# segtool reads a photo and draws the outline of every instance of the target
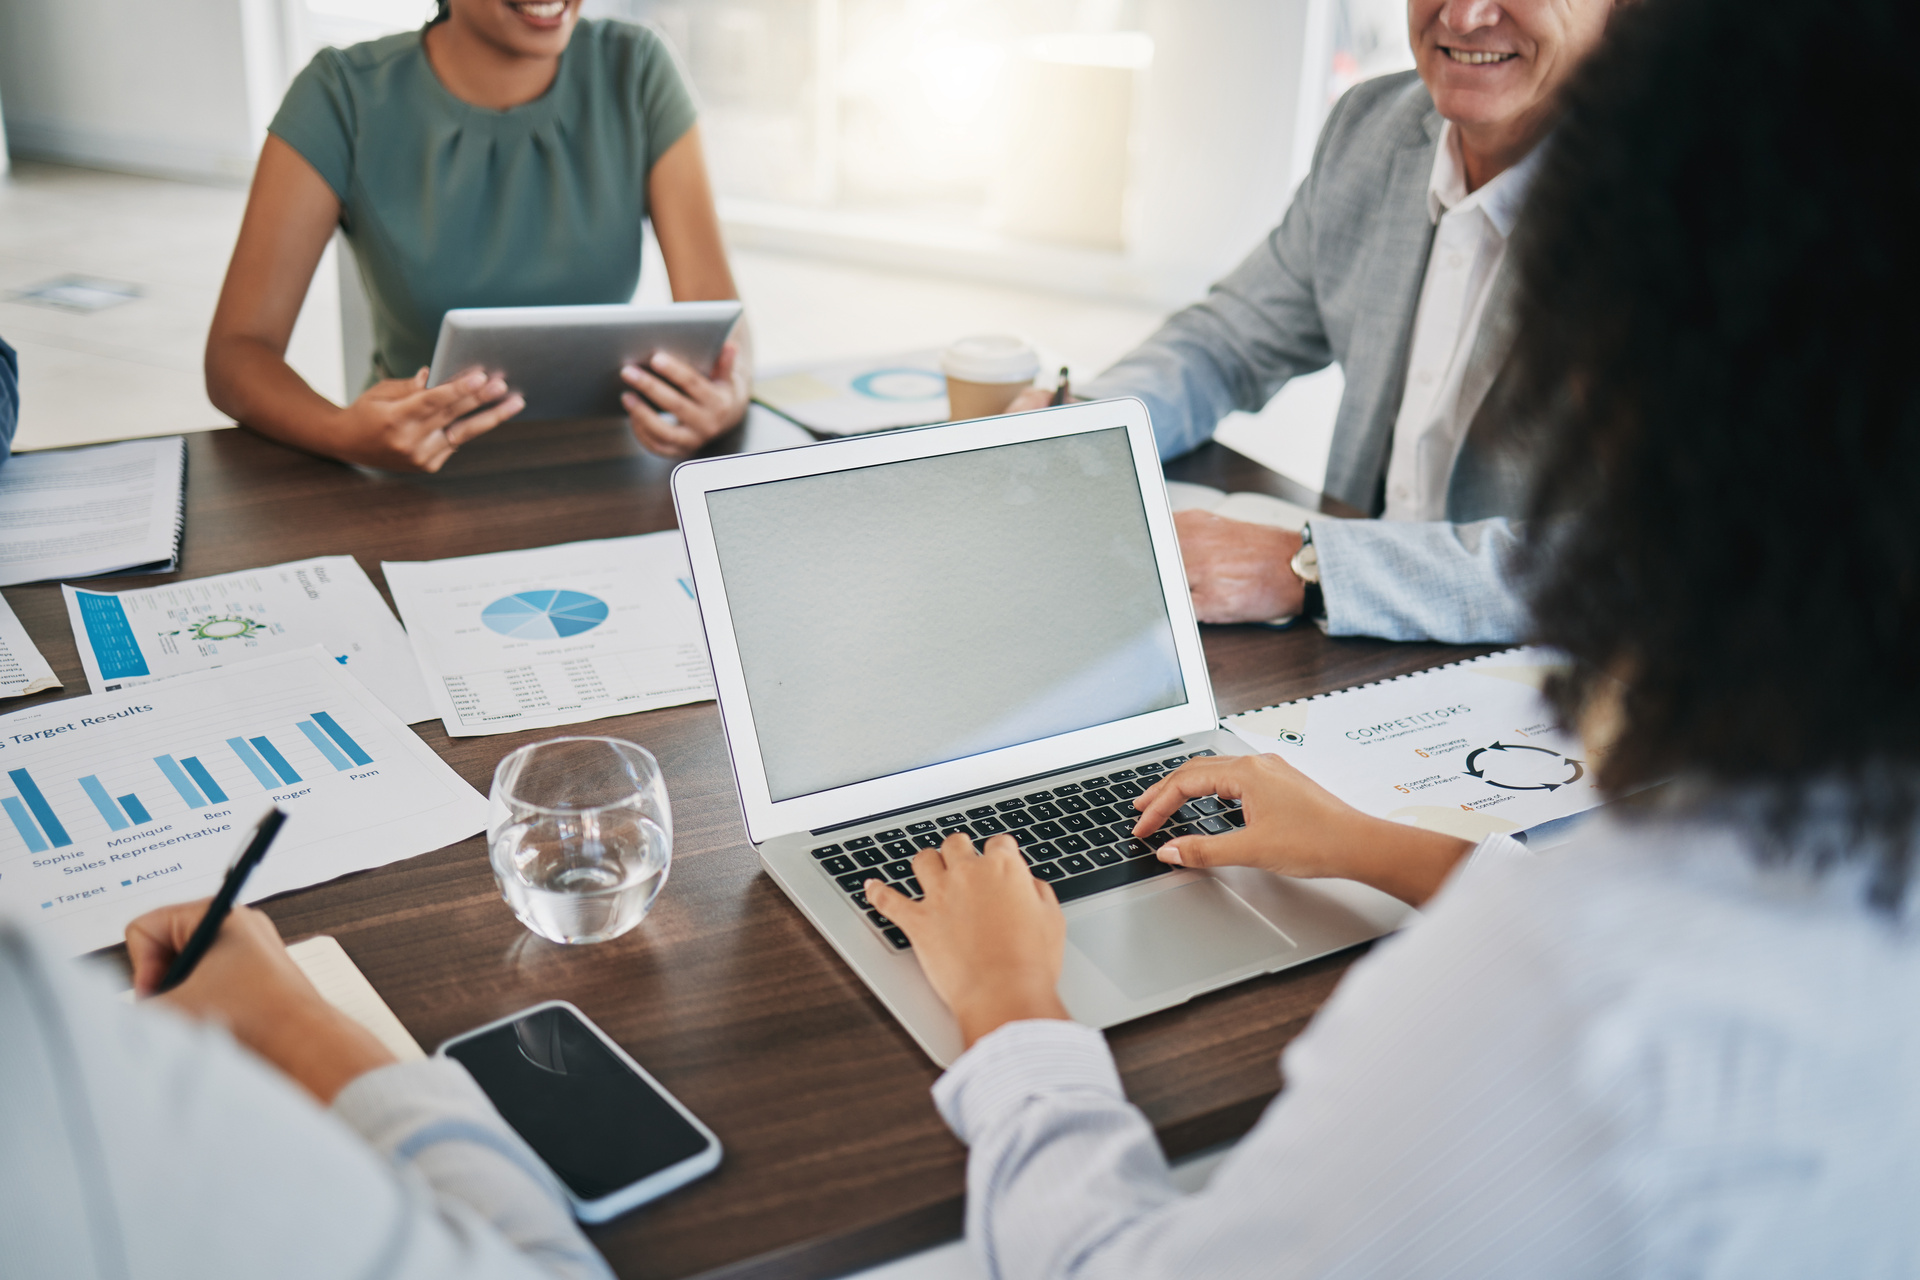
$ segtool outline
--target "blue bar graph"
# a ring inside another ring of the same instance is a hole
[[[47,852],[49,847],[25,806],[15,797],[6,797],[0,802],[30,851],[36,853]]]
[[[205,808],[209,802],[170,754],[153,757],[154,762],[191,809]]]
[[[23,768],[9,771],[9,776],[19,790],[21,797],[54,847],[62,847],[72,844],[71,838],[27,770]]]
[[[118,797],[118,801],[120,805],[132,819],[135,824],[145,824],[151,821],[150,815],[135,795],[129,794]]]
[[[211,803],[225,803],[229,798],[200,760],[194,757],[188,757],[180,761],[183,767]]]
[[[130,825],[126,818],[95,775],[79,778],[81,787],[92,801],[111,830],[116,831],[124,830]]]
[[[313,714],[313,720],[340,746],[355,765],[364,766],[372,762],[371,757],[337,723],[328,713],[318,712]]]
[[[292,767],[269,739],[263,736],[251,738],[250,743],[286,784],[290,785],[302,781],[301,776]]]
[[[297,726],[313,745],[324,755],[337,771],[345,771],[354,767],[340,748],[311,721],[299,721]]]
[[[258,753],[241,737],[226,739],[228,745],[266,790],[273,790],[282,784],[269,769]]]

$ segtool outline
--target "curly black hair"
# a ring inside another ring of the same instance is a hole
[[[1666,777],[1694,778],[1721,792],[1770,795],[1777,856],[1799,856],[1811,796],[1837,789],[1851,822],[1847,836],[1814,856],[1874,858],[1871,895],[1885,906],[1904,894],[1920,780],[1920,184],[1919,5],[1912,0],[1826,0],[1816,12],[1788,0],[1647,0],[1618,14],[1602,46],[1572,82],[1513,249],[1522,290],[1508,414],[1535,425],[1524,439],[1537,467],[1526,566],[1539,639],[1572,655],[1573,671],[1549,691],[1572,721],[1617,677],[1625,681],[1621,731],[1599,769],[1602,784],[1617,794]]]

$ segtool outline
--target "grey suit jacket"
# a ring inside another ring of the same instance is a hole
[[[1364,82],[1340,99],[1322,133],[1311,169],[1278,228],[1201,302],[1175,314],[1143,345],[1081,390],[1091,397],[1137,395],[1149,408],[1163,458],[1175,456],[1201,444],[1232,410],[1258,411],[1290,378],[1340,362],[1346,378],[1324,484],[1325,492],[1377,515],[1408,365],[1412,328],[1434,232],[1426,203],[1442,121],[1418,75],[1406,73]],[[1331,633],[1461,642],[1517,640],[1526,629],[1526,611],[1505,572],[1526,490],[1525,467],[1495,443],[1496,426],[1476,409],[1449,482],[1446,524],[1314,520]],[[1484,407],[1511,345],[1511,277],[1504,267],[1495,280],[1462,389],[1468,403]]]

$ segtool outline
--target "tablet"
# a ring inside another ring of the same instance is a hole
[[[625,416],[619,396],[628,388],[618,372],[627,361],[644,365],[655,353],[668,352],[709,373],[743,309],[739,301],[701,301],[645,306],[627,304],[454,309],[444,314],[430,370],[429,385],[438,385],[477,365],[501,376],[527,401],[515,421]]]

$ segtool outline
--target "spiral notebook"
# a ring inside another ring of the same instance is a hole
[[[172,436],[89,447],[17,454],[0,466],[0,511],[6,514],[0,530],[0,586],[59,579],[75,579],[110,574],[165,573],[177,568],[183,530],[186,451],[184,437]]]
[[[1258,750],[1280,755],[1344,801],[1370,814],[1471,839],[1535,831],[1603,804],[1589,754],[1577,738],[1561,730],[1539,690],[1558,660],[1551,651],[1525,646],[1229,717],[1221,723]]]

